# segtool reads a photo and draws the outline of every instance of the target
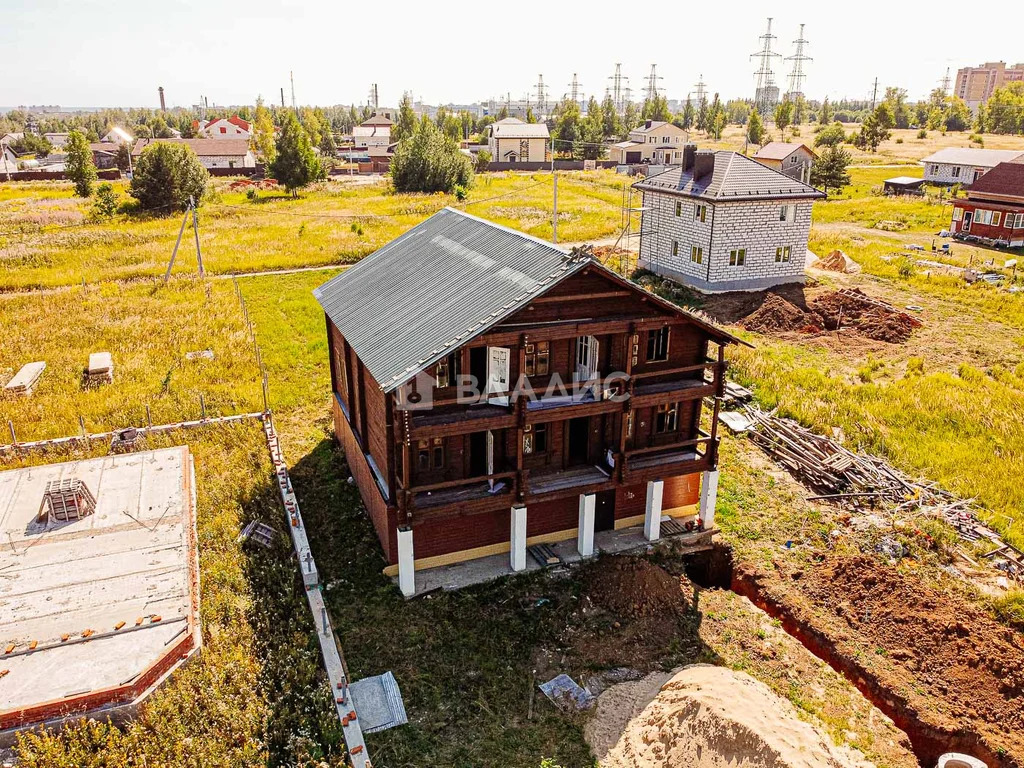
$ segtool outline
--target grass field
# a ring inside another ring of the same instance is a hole
[[[205,270],[214,275],[355,262],[436,211],[458,202],[450,195],[395,195],[385,183],[352,183],[341,180],[317,184],[296,200],[282,193],[263,191],[254,202],[224,180],[215,180],[200,213],[200,240]],[[181,224],[181,216],[121,216],[107,223],[91,220],[88,203],[71,196],[68,184],[34,182],[20,185],[0,185],[0,291],[72,285],[87,282],[136,279],[164,274]],[[466,202],[457,205],[469,212],[550,240],[552,187],[550,174],[508,174],[480,175]],[[559,237],[567,242],[608,237],[617,231],[624,178],[612,172],[559,174]],[[195,274],[197,268],[194,238],[188,231],[174,267],[176,274]]]

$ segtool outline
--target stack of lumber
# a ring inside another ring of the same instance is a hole
[[[23,366],[13,378],[5,385],[4,390],[6,394],[27,396],[31,395],[46,367],[46,363],[42,361],[38,361],[29,363]]]
[[[109,352],[90,353],[88,367],[86,373],[87,383],[91,384],[106,383],[112,383],[113,379],[114,369],[111,356]]]
[[[940,518],[955,528],[961,537],[969,541],[987,540],[997,548],[991,554],[998,567],[1016,578],[1024,579],[1024,554],[1004,542],[998,533],[979,520],[972,500],[959,498],[933,484],[911,480],[882,459],[852,452],[831,438],[815,433],[792,420],[778,417],[755,406],[747,406],[745,410],[753,428],[746,432],[750,439],[779,464],[792,472],[802,483],[819,493],[810,499],[828,499],[857,512],[867,506],[884,509],[892,516],[919,515]]]

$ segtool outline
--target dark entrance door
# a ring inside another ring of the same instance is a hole
[[[486,432],[476,432],[469,435],[469,471],[471,477],[479,477],[487,474],[487,459]]]
[[[487,347],[474,347],[469,349],[470,365],[470,374],[473,379],[473,383],[476,393],[481,394],[487,382]]]
[[[567,439],[568,447],[567,466],[575,466],[588,463],[589,417],[581,417],[569,420],[567,428]]]
[[[970,232],[971,226],[973,215],[973,211],[965,211],[963,215],[963,221],[961,230],[964,232]]]
[[[614,529],[615,513],[615,490],[608,490],[596,493],[595,506],[595,531],[602,531]]]

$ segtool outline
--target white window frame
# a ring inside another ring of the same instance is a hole
[[[703,264],[703,250],[702,246],[692,245],[691,248],[691,262],[698,264]]]
[[[746,248],[738,248],[736,249],[731,249],[729,253],[729,267],[741,267],[745,266]]]
[[[796,204],[788,204],[780,207],[779,212],[779,221],[790,223],[794,222],[796,217]]]
[[[778,246],[776,250],[775,261],[777,263],[789,263],[791,260],[791,246]]]
[[[699,221],[703,224],[706,220],[706,214],[707,206],[704,204],[696,204],[694,211],[694,221]]]
[[[676,201],[675,206],[675,216],[680,217],[682,213],[682,201]]]

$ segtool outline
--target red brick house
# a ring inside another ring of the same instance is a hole
[[[639,288],[580,251],[571,251],[452,209],[444,209],[313,292],[327,314],[335,431],[394,575],[406,596],[416,593],[415,570],[508,552],[511,571],[524,570],[529,545],[575,539],[580,556],[593,554],[595,532],[643,525],[647,539],[658,539],[663,514],[711,533],[717,487],[717,398],[701,430],[703,399],[720,397],[724,387],[724,346],[737,340],[719,328]]]
[[[982,176],[966,189],[967,200],[954,200],[951,228],[954,235],[973,236],[989,243],[1015,247],[1024,246],[1024,164],[1003,162]]]

